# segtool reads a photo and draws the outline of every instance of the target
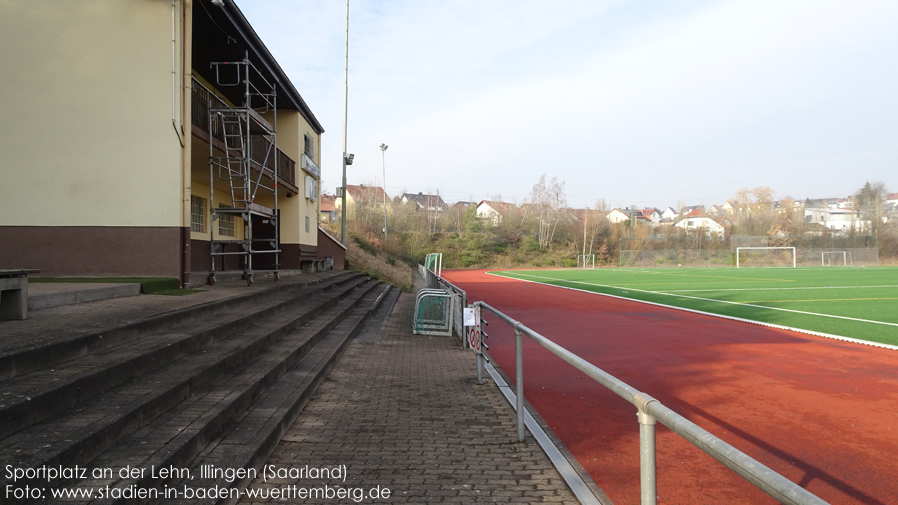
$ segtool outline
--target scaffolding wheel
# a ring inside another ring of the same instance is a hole
[[[208,277],[208,283],[210,286],[214,286],[216,283],[216,278],[214,274],[210,274]]]
[[[246,281],[248,286],[252,286],[253,284],[253,280],[252,275],[247,275],[246,277]]]
[[[279,279],[279,276],[277,272],[275,272],[273,276],[274,283],[275,281],[276,283]]]

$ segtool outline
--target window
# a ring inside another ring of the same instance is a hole
[[[314,138],[307,134],[304,137],[304,153],[310,158],[314,160],[315,156],[314,155],[315,151]]]
[[[308,234],[310,231],[310,220],[309,216],[305,216],[305,230]]]
[[[319,181],[310,176],[305,176],[305,198],[306,198],[312,201],[317,201],[319,194]]]
[[[191,194],[191,231],[194,232],[205,233],[205,221],[206,203],[205,199]]]
[[[234,237],[235,235],[235,218],[234,214],[224,213],[218,215],[219,225],[219,234],[223,236]],[[231,207],[220,203],[219,208],[229,208]]]

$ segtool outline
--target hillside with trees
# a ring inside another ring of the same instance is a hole
[[[428,253],[441,251],[445,268],[571,267],[576,266],[578,255],[595,254],[596,266],[617,266],[621,246],[651,239],[686,240],[701,234],[708,240],[728,240],[732,237],[768,237],[770,245],[788,242],[797,237],[877,236],[880,261],[887,264],[898,262],[898,212],[882,182],[868,183],[847,198],[797,200],[787,197],[777,200],[773,189],[767,187],[743,188],[723,205],[680,207],[675,219],[657,220],[658,209],[612,209],[600,199],[591,208],[575,209],[567,205],[563,181],[542,175],[523,204],[517,205],[502,201],[501,195],[481,202],[461,202],[451,205],[445,203],[438,195],[408,194],[387,198],[387,236],[383,232],[384,216],[382,191],[367,191],[373,198],[358,197],[347,209],[347,228],[350,239],[364,249],[377,253],[389,264],[400,262],[414,265]],[[848,229],[834,230],[806,216],[806,210],[818,207],[849,216]],[[711,227],[689,228],[693,219]],[[329,225],[339,235],[339,221]]]

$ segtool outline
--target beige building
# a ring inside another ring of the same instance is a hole
[[[214,263],[216,270],[295,269],[317,258],[321,125],[232,0],[218,7],[209,0],[101,0],[69,1],[0,2],[0,46],[6,49],[0,63],[0,92],[7,98],[0,133],[0,268],[39,268],[44,276],[176,276],[189,286],[192,272],[207,277]]]

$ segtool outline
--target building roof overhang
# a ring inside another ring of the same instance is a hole
[[[192,65],[194,70],[211,83],[216,83],[215,70],[209,66],[211,62],[242,61],[248,51],[250,60],[265,80],[276,85],[278,109],[297,110],[315,131],[319,135],[323,133],[324,129],[278,63],[233,0],[226,0],[222,7],[217,7],[208,0],[196,0],[193,16],[193,41]],[[224,86],[218,88],[233,104],[243,104],[243,86]],[[262,89],[266,86],[260,82],[257,86]]]

